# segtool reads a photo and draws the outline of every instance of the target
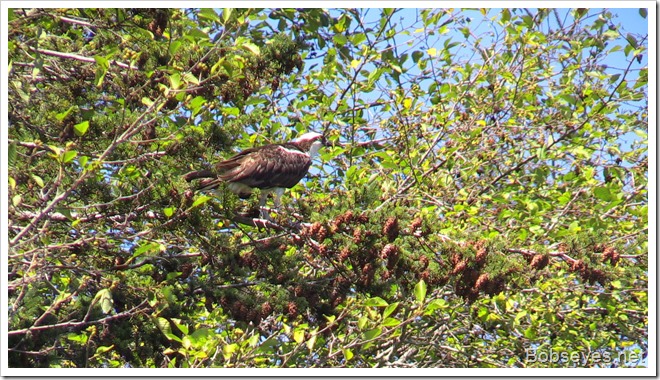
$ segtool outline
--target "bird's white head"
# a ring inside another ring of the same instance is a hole
[[[318,154],[319,150],[323,145],[323,135],[319,133],[313,132],[308,132],[291,141],[297,144],[302,148],[307,151],[311,158],[315,158]]]

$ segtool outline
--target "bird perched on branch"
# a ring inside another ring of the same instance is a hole
[[[201,170],[188,173],[183,177],[189,182],[196,179],[203,178],[197,187],[197,191],[207,191],[217,189],[222,182],[226,182],[229,189],[243,199],[249,197],[255,188],[261,189],[259,204],[262,218],[269,219],[269,215],[263,208],[268,194],[274,193],[274,204],[277,209],[280,205],[280,199],[285,189],[294,187],[307,173],[312,161],[317,155],[324,142],[323,135],[313,132],[308,132],[287,143],[279,144],[270,144],[245,150],[230,158],[215,164],[214,170]]]

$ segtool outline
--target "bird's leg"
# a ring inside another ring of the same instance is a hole
[[[260,194],[259,205],[260,214],[262,219],[268,220],[270,221],[272,220],[270,216],[269,211],[264,207],[267,197],[269,193],[268,191],[262,190]]]
[[[284,192],[284,189],[282,188],[278,188],[274,190],[274,203],[275,209],[279,210],[281,206],[281,198]]]

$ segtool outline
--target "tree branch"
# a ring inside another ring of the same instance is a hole
[[[40,49],[30,48],[31,51],[37,52],[44,55],[53,56],[60,58],[71,59],[77,60],[90,63],[96,63],[95,59],[91,57],[88,57],[72,53],[66,53],[60,52],[44,49]],[[133,70],[138,70],[138,67],[129,65],[112,59],[109,63],[114,64],[119,67],[125,68]]]
[[[101,324],[113,320],[132,316],[138,311],[142,311],[151,307],[142,307],[149,302],[145,299],[142,303],[127,311],[103,318],[98,320],[84,322],[86,321],[78,322],[72,321],[49,325],[38,326],[25,329],[16,330],[8,332],[8,336],[23,335],[36,331],[55,329],[60,328],[74,328],[83,327],[94,324]]]

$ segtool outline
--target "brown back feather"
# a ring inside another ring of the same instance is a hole
[[[216,165],[219,179],[229,182],[237,182],[250,186],[264,189],[278,187],[291,188],[305,176],[311,164],[311,159],[294,144],[272,144],[257,148],[248,149],[227,160],[221,162]],[[300,150],[300,154],[286,152],[282,152],[283,148],[295,152]],[[281,152],[287,156],[280,156]]]

